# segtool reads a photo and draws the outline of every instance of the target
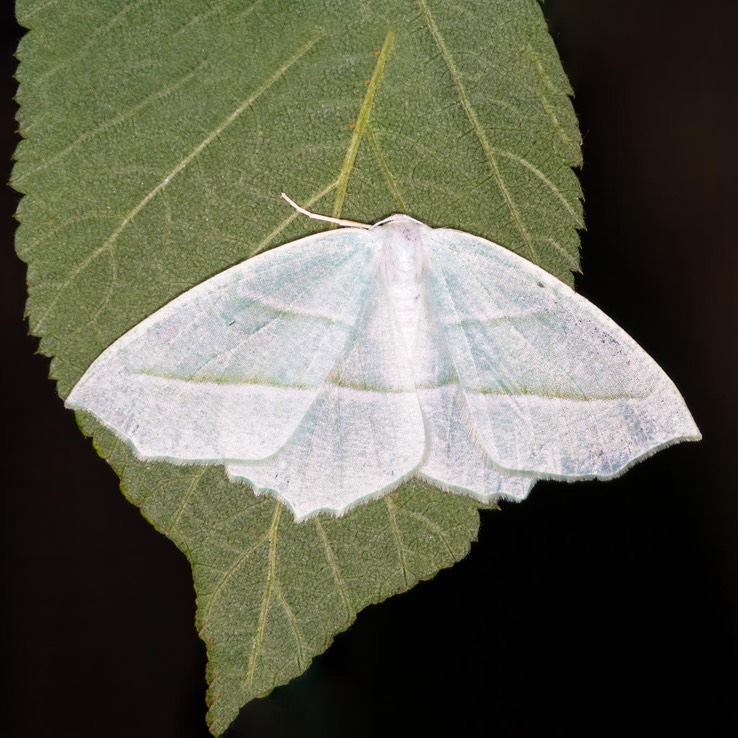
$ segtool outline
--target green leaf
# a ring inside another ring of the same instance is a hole
[[[22,141],[12,182],[25,195],[19,208],[18,252],[29,265],[28,322],[52,362],[51,374],[64,397],[94,358],[117,337],[178,294],[238,261],[321,228],[288,208],[277,196],[282,189],[312,209],[370,223],[399,210],[435,226],[449,226],[476,233],[516,250],[568,282],[578,266],[578,228],[582,226],[579,184],[570,167],[580,165],[580,140],[566,80],[536,0],[481,0],[452,5],[438,0],[307,2],[248,0],[153,2],[145,0],[20,0],[16,9],[21,23],[31,29],[18,47]],[[340,519],[324,516],[296,525],[287,509],[270,497],[255,497],[247,486],[229,483],[221,468],[145,463],[89,417],[80,417],[81,426],[120,475],[125,495],[191,560],[198,600],[198,627],[209,651],[209,726],[221,734],[245,702],[300,674],[364,606],[405,590],[465,556],[478,531],[478,504],[415,482]]]

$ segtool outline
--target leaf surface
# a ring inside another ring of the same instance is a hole
[[[582,224],[579,184],[571,168],[580,164],[580,139],[564,74],[536,0],[448,3],[435,0],[308,2],[249,0],[154,2],[147,0],[20,0],[18,20],[30,30],[19,46],[21,142],[12,184],[25,195],[19,208],[18,252],[29,265],[28,318],[63,398],[98,354],[131,327],[187,288],[254,254],[322,228],[288,208],[277,196],[282,189],[310,209],[371,223],[394,212],[405,212],[433,226],[449,226],[481,235],[521,253],[569,283],[578,265],[578,229]],[[145,463],[89,417],[80,417],[81,426],[120,475],[125,495],[191,560],[198,600],[198,628],[209,650],[209,723],[214,734],[223,732],[245,702],[300,674],[363,607],[409,588],[466,555],[478,529],[478,503],[415,482],[338,520],[324,516],[300,524],[273,498],[254,496],[246,485],[229,484],[221,468]]]

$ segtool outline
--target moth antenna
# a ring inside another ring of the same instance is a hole
[[[357,227],[365,229],[371,229],[371,225],[355,221],[314,213],[302,207],[290,198],[286,193],[282,192],[281,197],[296,210],[300,213],[312,219],[333,223],[341,226],[352,227]]]

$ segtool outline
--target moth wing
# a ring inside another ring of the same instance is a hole
[[[309,236],[239,263],[180,295],[127,332],[100,355],[86,371],[66,400],[67,406],[89,412],[134,446],[141,457],[183,462],[217,462],[265,458],[285,444],[305,416],[352,337],[378,269],[378,256],[367,231],[343,229]]]
[[[678,441],[700,439],[700,434],[678,390],[656,362],[604,313],[550,274],[512,252],[482,238],[449,229],[434,230],[428,246],[427,289],[445,336],[445,343],[474,428],[475,437],[496,465],[510,471],[563,479],[615,477],[641,458]]]
[[[272,490],[291,507],[298,521],[321,511],[341,514],[356,505],[391,491],[416,471],[423,457],[426,441],[423,421],[408,353],[381,274],[377,275],[368,292],[353,334],[293,436],[273,457],[259,461],[229,464],[227,468],[230,477],[249,481],[258,490]]]

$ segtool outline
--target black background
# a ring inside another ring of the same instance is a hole
[[[483,514],[479,541],[464,561],[404,594],[367,610],[303,676],[244,709],[226,736],[376,736],[409,732],[508,737],[628,734],[738,736],[736,649],[738,637],[738,486],[735,482],[738,250],[736,135],[738,131],[737,4],[732,0],[695,3],[663,0],[549,0],[544,9],[576,94],[575,104],[584,136],[584,184],[587,225],[578,289],[608,313],[654,356],[681,389],[706,439],[667,449],[609,484],[540,484],[526,503]],[[204,737],[205,654],[194,628],[194,600],[188,563],[117,491],[117,478],[78,431],[71,413],[65,411],[22,319],[25,269],[11,250],[16,194],[7,188],[0,194],[3,384],[2,555],[2,735],[14,736]],[[2,55],[0,138],[6,170],[15,142],[12,52],[20,35],[6,0],[1,11]]]

